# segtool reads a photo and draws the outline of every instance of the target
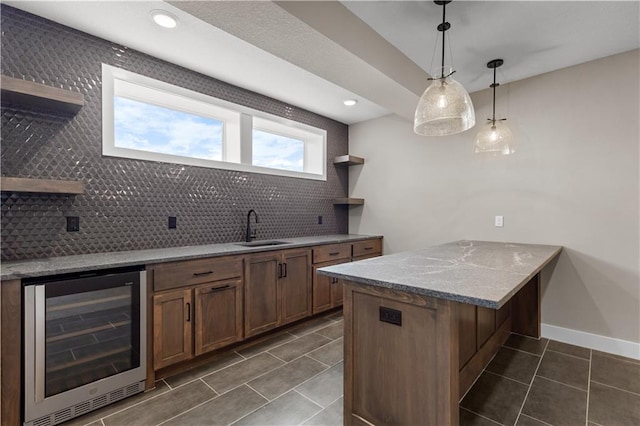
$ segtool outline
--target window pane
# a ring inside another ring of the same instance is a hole
[[[114,145],[118,147],[196,158],[222,161],[223,122],[211,118],[207,118],[150,104],[114,96]]]
[[[295,171],[304,171],[304,141],[279,135],[255,129],[253,129],[252,160],[252,164],[256,166]]]

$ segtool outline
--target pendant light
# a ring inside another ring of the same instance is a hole
[[[476,136],[475,147],[475,153],[491,153],[505,155],[509,155],[515,152],[515,139],[513,134],[504,122],[506,118],[497,120],[495,117],[495,89],[500,84],[496,82],[496,69],[504,64],[503,59],[495,59],[487,62],[487,67],[493,70],[493,82],[490,86],[493,90],[493,110],[492,117]]]
[[[469,129],[475,125],[475,115],[471,98],[461,84],[454,80],[451,76],[455,71],[444,66],[445,52],[445,33],[451,26],[446,20],[446,6],[452,0],[435,0],[436,5],[442,5],[443,17],[442,23],[437,28],[442,34],[442,66],[439,77],[430,77],[431,83],[419,100],[415,114],[414,125],[414,133],[425,136],[442,136],[456,134]]]

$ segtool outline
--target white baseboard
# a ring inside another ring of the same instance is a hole
[[[585,347],[617,355],[640,360],[640,343],[632,342],[604,336],[551,325],[542,323],[541,326],[541,333],[543,337],[569,344]]]

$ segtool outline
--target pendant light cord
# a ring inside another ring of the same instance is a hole
[[[493,107],[492,120],[492,124],[495,125],[495,101],[496,97],[495,93],[497,84],[496,83],[496,75],[497,67],[494,67],[493,72],[494,70],[494,75],[492,87],[493,89]]]
[[[446,23],[446,3],[445,3],[441,6],[443,6],[443,17],[442,24],[443,28],[442,35],[442,58],[441,63],[442,61],[441,72],[441,78],[444,79],[444,74],[445,52],[445,45]]]

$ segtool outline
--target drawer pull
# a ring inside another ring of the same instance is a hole
[[[341,253],[339,252],[330,252],[329,255],[332,256],[338,255]]]
[[[374,248],[372,247],[365,247],[364,250],[371,250]]]
[[[223,286],[211,288],[211,293],[222,291],[232,287],[228,284]]]
[[[195,272],[194,271],[193,276],[203,276],[213,274],[213,271],[207,271],[205,272]]]

